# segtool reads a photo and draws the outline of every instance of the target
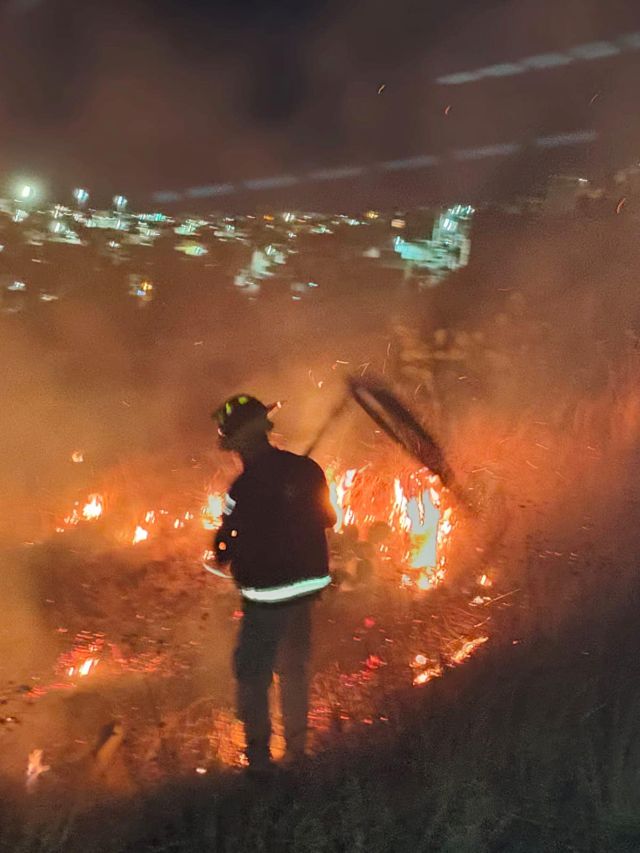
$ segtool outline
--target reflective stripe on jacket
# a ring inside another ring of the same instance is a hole
[[[327,587],[332,582],[329,575],[321,577],[300,580],[290,583],[273,587],[260,589],[241,587],[242,596],[251,601],[263,603],[280,603],[317,592]]]

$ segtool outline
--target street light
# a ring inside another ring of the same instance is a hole
[[[123,212],[127,206],[128,202],[127,198],[121,195],[117,195],[113,197],[113,202],[115,209],[119,212]]]
[[[19,222],[28,218],[30,212],[37,199],[42,195],[41,188],[37,183],[27,179],[18,177],[13,184],[12,191],[12,195],[14,211],[14,221]]]

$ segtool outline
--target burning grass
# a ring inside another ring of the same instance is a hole
[[[395,697],[406,687],[432,690],[433,684],[491,642],[495,634],[495,613],[502,610],[533,620],[532,589],[545,598],[552,587],[548,570],[553,560],[582,560],[586,548],[575,542],[550,547],[530,542],[533,514],[543,511],[550,541],[555,537],[556,508],[563,504],[578,474],[569,450],[583,434],[568,439],[537,419],[513,429],[478,409],[471,423],[461,422],[454,446],[466,448],[467,486],[478,494],[480,510],[474,517],[458,510],[428,471],[417,471],[390,454],[355,467],[328,466],[331,494],[339,518],[331,540],[336,586],[318,614],[318,657],[311,716],[317,750],[326,750],[339,738],[363,727],[386,725],[395,712]],[[144,477],[136,475],[136,490],[118,487],[116,479],[91,485],[67,514],[51,521],[58,530],[56,547],[32,547],[30,560],[50,609],[49,629],[56,632],[57,659],[34,674],[21,698],[8,692],[4,742],[9,746],[15,726],[11,718],[30,720],[20,703],[45,700],[53,693],[100,692],[110,696],[109,718],[123,724],[126,737],[118,748],[129,784],[159,783],[174,776],[242,764],[242,739],[230,705],[232,685],[228,669],[237,605],[231,588],[204,575],[199,563],[220,517],[222,479],[202,489],[202,469],[196,469],[179,497],[144,491]],[[51,769],[37,776],[34,785],[56,785],[66,773],[65,740],[20,742],[22,775],[31,750],[43,749],[42,763]],[[583,463],[592,478],[599,459],[593,454]],[[622,409],[634,409],[631,389]],[[513,520],[514,503],[521,501],[518,521]],[[553,457],[553,470],[543,463]]]

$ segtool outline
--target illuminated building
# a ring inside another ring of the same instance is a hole
[[[395,252],[412,267],[423,268],[435,273],[454,270],[467,265],[470,251],[470,240],[469,235],[471,220],[474,210],[471,206],[455,205],[440,214],[434,223],[431,240],[408,240],[400,236],[395,237],[393,243]]]

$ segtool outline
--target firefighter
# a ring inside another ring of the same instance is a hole
[[[276,406],[269,407],[250,395],[238,395],[227,400],[214,414],[221,448],[239,454],[244,469],[231,487],[225,502],[223,521],[215,537],[214,549],[218,563],[228,565],[242,596],[243,616],[233,663],[237,684],[237,710],[245,729],[246,751],[250,769],[259,775],[272,768],[270,749],[271,727],[268,694],[274,671],[278,671],[286,747],[285,761],[290,764],[304,757],[306,747],[312,608],[321,591],[330,584],[328,552],[325,530],[337,522],[323,471],[312,459],[275,448],[268,439],[273,425],[267,414]]]

